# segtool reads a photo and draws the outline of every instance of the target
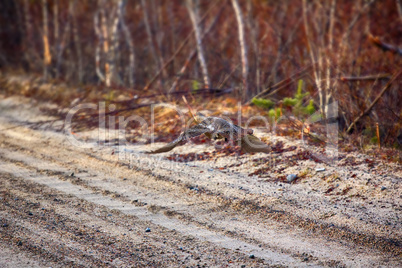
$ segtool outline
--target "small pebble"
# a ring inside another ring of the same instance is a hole
[[[145,232],[151,232],[151,229],[150,228],[146,228]]]
[[[296,181],[297,175],[295,174],[289,174],[287,177],[287,181],[289,182],[293,182],[295,179]]]
[[[381,189],[381,191],[383,191],[387,189],[385,186],[382,186]]]

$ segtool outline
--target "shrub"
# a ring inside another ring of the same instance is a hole
[[[268,99],[258,98],[253,98],[252,101],[252,103],[258,107],[265,109],[269,109],[273,107],[274,106],[274,102],[272,102],[272,101]]]

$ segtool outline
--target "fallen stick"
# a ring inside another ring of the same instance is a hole
[[[354,76],[348,77],[343,76],[339,79],[342,81],[354,81],[371,80],[379,80],[392,78],[390,74],[378,74],[376,75],[371,75],[356,77],[352,77]]]
[[[380,138],[379,125],[377,121],[376,126],[376,132],[378,143],[379,148],[381,149],[381,142]]]

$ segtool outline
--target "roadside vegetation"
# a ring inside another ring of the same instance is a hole
[[[66,109],[80,103],[105,101],[107,106],[114,103],[115,109],[107,115],[123,115],[136,114],[148,118],[151,105],[163,102],[199,110],[209,110],[216,114],[228,113],[235,122],[239,108],[245,118],[255,115],[267,116],[271,124],[283,116],[291,118],[289,127],[297,130],[282,133],[298,135],[306,122],[324,125],[332,116],[328,108],[335,101],[339,107],[335,119],[339,127],[339,137],[344,148],[362,150],[388,148],[386,153],[400,159],[400,151],[402,147],[401,70],[402,63],[401,0],[369,1],[252,1],[194,1],[126,1],[122,0],[106,1],[28,1],[4,1],[0,13],[2,35],[0,46],[1,91],[5,94],[20,94],[36,99],[53,102]],[[175,134],[174,114],[161,107],[159,132]],[[96,125],[96,114],[84,110],[77,121],[80,129]],[[63,117],[67,111],[60,109],[49,111]],[[183,96],[188,100],[188,104],[183,103]]]

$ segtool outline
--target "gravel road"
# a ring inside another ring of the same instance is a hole
[[[272,141],[293,149],[269,156],[262,154],[235,156],[224,156],[215,152],[213,146],[187,144],[168,153],[154,156],[140,153],[151,146],[125,146],[91,143],[95,131],[80,134],[79,138],[93,145],[88,148],[80,148],[72,145],[65,133],[54,131],[58,124],[39,126],[25,123],[51,119],[39,109],[44,105],[19,97],[0,99],[0,267],[227,267],[295,267],[312,266],[335,267],[402,267],[402,168],[396,164],[382,162],[361,154],[340,155],[340,160],[335,166],[299,157],[304,151],[299,142],[281,137],[270,137]],[[173,156],[195,153],[206,152],[209,158],[189,162],[173,161]],[[297,173],[301,178],[290,184],[279,177]],[[324,172],[316,172],[316,168],[325,168]]]

